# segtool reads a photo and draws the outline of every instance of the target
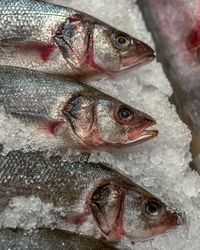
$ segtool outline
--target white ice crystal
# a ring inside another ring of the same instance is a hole
[[[5,210],[0,214],[0,228],[23,228],[29,230],[38,227],[50,227],[53,223],[55,219],[55,217],[51,212],[53,209],[53,204],[51,203],[43,203],[40,199],[33,196],[32,196],[28,198],[21,196],[20,197],[16,197],[12,198]]]
[[[132,180],[141,185],[149,191],[159,197],[171,207],[185,212],[187,219],[187,223],[183,226],[172,232],[164,236],[155,238],[154,240],[138,243],[133,246],[127,239],[120,243],[120,249],[126,249],[129,247],[135,250],[144,250],[148,249],[157,250],[195,250],[200,249],[200,239],[199,235],[200,229],[200,178],[197,173],[188,168],[191,157],[189,150],[191,138],[190,132],[177,115],[175,107],[169,103],[169,98],[172,93],[172,90],[168,81],[165,76],[161,66],[158,62],[154,62],[130,72],[126,75],[114,80],[103,80],[99,82],[91,82],[90,84],[119,99],[149,114],[156,119],[157,123],[156,127],[159,131],[159,136],[151,141],[119,151],[110,153],[91,154],[90,161],[99,161],[108,163],[113,167],[132,176]],[[154,47],[150,34],[146,30],[142,16],[136,4],[136,0],[61,0],[54,2],[82,10],[122,30]],[[85,227],[84,231],[88,231],[88,227]]]

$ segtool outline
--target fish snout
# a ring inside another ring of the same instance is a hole
[[[153,138],[157,136],[158,135],[158,131],[156,130],[146,130],[150,127],[156,124],[156,121],[150,116],[142,112],[139,112],[137,118],[137,122],[134,124],[132,125],[131,123],[127,130],[127,136],[129,143],[133,144],[137,143],[141,143]]]
[[[151,62],[155,57],[154,50],[146,44],[140,41],[135,39],[134,44],[134,46],[131,51],[129,51],[122,56],[121,63],[121,69],[127,69],[137,65],[145,64]]]

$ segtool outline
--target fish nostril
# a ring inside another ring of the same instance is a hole
[[[155,54],[154,56],[155,51],[150,47],[148,45],[141,43],[136,44],[138,45],[138,51],[140,51],[143,55],[144,56],[146,57],[147,56],[155,58]]]
[[[153,118],[149,117],[150,118],[144,118],[143,120],[143,124],[147,124],[151,126],[152,126],[156,124],[156,122]]]

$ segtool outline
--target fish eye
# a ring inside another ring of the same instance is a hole
[[[130,109],[126,107],[122,107],[117,110],[117,115],[116,113],[117,117],[117,120],[122,123],[125,123],[129,121],[133,118],[133,111]]]
[[[153,200],[151,201],[147,201],[149,202],[145,203],[144,208],[145,214],[146,214],[152,217],[158,217],[156,216],[160,215],[162,208],[159,202]]]
[[[127,49],[131,42],[131,39],[126,35],[122,34],[118,34],[113,37],[113,41],[115,46],[121,49]]]

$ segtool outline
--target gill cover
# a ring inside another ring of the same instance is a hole
[[[59,47],[65,59],[69,64],[72,68],[79,68],[81,64],[84,64],[87,57],[88,52],[90,44],[90,40],[91,28],[88,22],[81,15],[77,14],[76,14],[67,19],[66,22],[59,27],[54,36],[54,39]]]
[[[112,182],[103,185],[97,188],[91,197],[91,202],[90,207],[94,218],[97,224],[101,230],[104,234],[116,238],[120,238],[122,234],[124,233],[119,230],[121,229],[120,224],[122,223],[121,218],[121,211],[123,211],[123,201],[124,193],[122,188],[118,185]]]
[[[90,136],[92,132],[95,116],[95,112],[94,111],[95,107],[94,100],[88,97],[86,97],[82,95],[75,95],[65,106],[62,111],[64,115],[70,123],[75,133],[83,140],[86,138],[90,138]]]

